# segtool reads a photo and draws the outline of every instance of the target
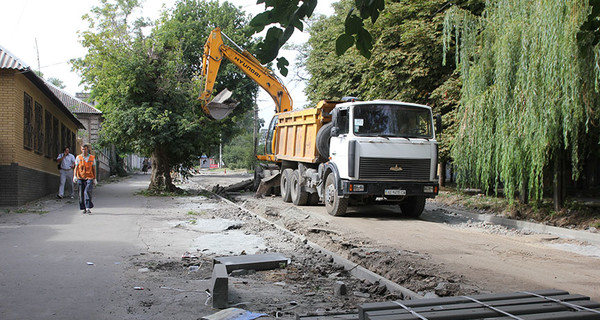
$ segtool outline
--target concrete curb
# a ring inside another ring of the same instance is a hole
[[[239,205],[217,194],[212,193],[223,201],[235,206],[244,211],[250,214],[254,217],[270,225],[304,243],[313,249],[332,258],[336,264],[343,266],[345,270],[349,271],[351,275],[361,280],[367,280],[373,283],[378,282],[385,285],[388,290],[394,293],[403,295],[404,299],[423,299],[423,296],[415,292],[381,276],[349,260],[344,258],[325,248],[324,248],[302,236],[294,233]],[[199,186],[204,190],[210,192],[202,186]]]
[[[514,220],[490,214],[479,214],[452,208],[442,207],[433,203],[428,203],[427,206],[433,207],[433,210],[442,210],[455,213],[476,221],[489,222],[509,228],[513,228],[520,231],[528,230],[536,233],[549,234],[555,235],[563,238],[580,240],[588,242],[593,245],[600,246],[600,233],[595,233],[579,230],[575,230],[563,228],[525,221]]]

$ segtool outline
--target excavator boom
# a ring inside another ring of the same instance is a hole
[[[208,117],[214,120],[220,120],[226,117],[238,104],[231,99],[231,92],[226,89],[220,93],[211,101],[213,94],[213,90],[216,78],[221,63],[224,57],[229,60],[266,91],[271,97],[275,103],[275,112],[278,113],[292,110],[293,102],[289,93],[286,88],[271,70],[261,65],[259,61],[251,54],[237,45],[216,27],[211,33],[205,44],[201,72],[201,76],[205,78],[205,84],[203,90],[200,94],[199,98],[202,110]],[[223,37],[236,46],[238,50],[224,44]]]

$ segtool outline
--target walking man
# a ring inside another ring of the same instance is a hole
[[[70,186],[70,198],[73,198],[74,192],[73,174],[73,170],[75,166],[75,158],[70,152],[69,147],[65,147],[62,153],[58,155],[57,160],[59,162],[60,174],[60,184],[58,193],[56,198],[62,199],[64,196],[65,182]]]
[[[91,213],[90,209],[94,207],[92,200],[92,195],[93,187],[97,184],[96,173],[95,156],[90,154],[90,144],[84,144],[81,148],[82,153],[77,158],[75,162],[73,181],[78,183],[79,205],[84,214],[87,213]]]

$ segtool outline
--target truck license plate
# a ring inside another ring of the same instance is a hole
[[[406,195],[406,190],[398,189],[386,189],[385,191],[384,189],[384,194],[387,195]]]

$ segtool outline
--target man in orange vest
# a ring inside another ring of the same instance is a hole
[[[91,210],[94,206],[92,202],[92,196],[93,186],[97,185],[96,173],[95,156],[90,154],[90,144],[85,144],[81,147],[82,153],[76,159],[74,171],[74,176],[73,181],[78,183],[79,203],[80,209],[85,213],[91,214]]]

